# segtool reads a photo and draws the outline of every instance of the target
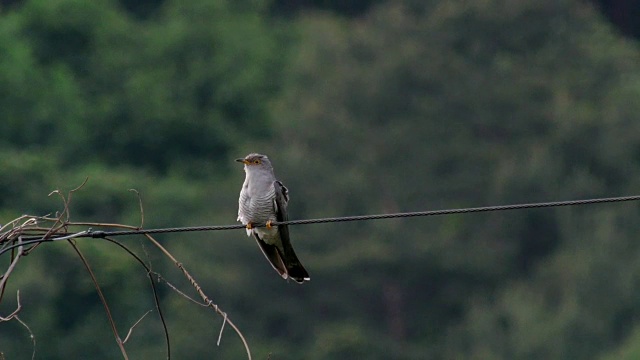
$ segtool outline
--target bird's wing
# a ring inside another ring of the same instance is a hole
[[[287,209],[289,198],[288,193],[288,189],[280,181],[276,180],[273,184],[274,184],[275,193],[274,204],[274,208],[276,215],[276,220],[279,222],[288,221],[288,214]],[[286,225],[284,226],[280,226],[279,229],[282,234],[282,228],[284,228],[288,239],[288,229]]]
[[[279,232],[282,248],[277,248],[286,267],[289,278],[290,277],[299,283],[309,280],[309,276],[297,257],[291,244],[287,225],[278,225],[278,234]],[[274,183],[275,194],[274,205],[277,221],[279,222],[288,221],[288,216],[287,209],[289,197],[288,194],[288,190],[281,182],[276,180]]]
[[[280,181],[277,180],[273,183],[275,191],[275,209],[276,213],[277,221],[285,221],[288,219],[287,212],[287,207],[289,199],[288,190]]]
[[[264,240],[262,240],[256,232],[252,232],[263,253],[274,269],[284,278],[288,278],[288,271],[286,263],[286,258],[282,258],[287,254],[282,254],[276,245],[267,244]],[[277,221],[285,221],[287,218],[288,191],[280,181],[274,181],[275,196],[274,201],[274,208]],[[288,228],[284,225],[279,225],[278,230],[284,247],[288,250],[284,251],[288,254],[291,247],[289,240]]]

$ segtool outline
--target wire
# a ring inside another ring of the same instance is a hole
[[[564,201],[507,205],[439,210],[369,215],[323,218],[312,219],[292,220],[280,222],[273,222],[271,225],[275,226],[280,225],[295,225],[327,223],[375,220],[396,218],[436,216],[445,215],[485,212],[551,207],[574,206],[591,204],[636,201],[640,199],[640,195],[631,196]],[[235,225],[213,226],[188,227],[184,228],[173,228],[104,232],[104,234],[97,232],[88,232],[95,237],[143,234],[163,233],[181,231],[209,231],[239,229],[246,227],[241,224]],[[253,227],[262,227],[267,226],[264,224],[257,224]]]
[[[278,223],[273,223],[273,225],[280,225],[284,224],[291,225],[307,224],[336,222],[357,221],[385,219],[407,217],[420,217],[459,214],[482,212],[487,212],[511,210],[553,207],[572,206],[592,204],[635,201],[640,200],[640,194],[633,196],[589,199],[551,202],[505,205],[468,208],[451,209],[427,211],[398,213],[356,216],[341,217],[317,219],[295,220]]]
[[[179,232],[189,232],[214,231],[240,229],[245,229],[247,226],[240,224],[235,224],[233,225],[207,226],[183,227],[148,229],[147,229],[112,231],[94,231],[90,229],[86,232],[88,233],[82,237],[102,238],[106,236],[120,236],[144,234],[155,234]],[[253,227],[265,227],[267,224],[257,224]],[[283,225],[283,223],[273,223],[273,225]]]
[[[369,215],[324,218],[293,220],[272,223],[271,226],[286,225],[296,225],[343,222],[375,220],[397,218],[422,217],[484,212],[555,207],[573,206],[593,204],[636,201],[640,199],[640,195],[630,196],[563,201],[506,205],[438,210]],[[85,237],[98,238],[145,234],[155,234],[181,232],[215,231],[239,229],[244,229],[246,225],[238,224],[232,225],[183,227],[110,231],[94,231],[90,229],[79,233],[62,235],[65,240],[70,237],[79,238]],[[47,239],[36,236],[29,237],[23,236],[23,240],[29,241],[22,244],[28,244],[33,242],[57,240],[61,238],[55,235]],[[267,224],[254,224],[253,227],[265,227]]]
[[[15,248],[22,246],[26,246],[33,245],[44,242],[50,242],[68,240],[76,238],[80,238],[87,237],[88,231],[80,231],[82,232],[61,235],[53,236],[46,238],[42,236],[33,237],[25,236],[18,236],[22,240],[11,245],[0,248],[0,255],[1,255]]]

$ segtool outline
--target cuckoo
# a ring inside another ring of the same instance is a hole
[[[299,283],[311,280],[309,275],[298,259],[291,244],[287,225],[272,225],[272,223],[288,221],[287,208],[289,198],[287,189],[280,181],[276,180],[270,160],[264,155],[253,153],[235,161],[243,163],[246,176],[240,194],[239,200],[238,221],[245,225],[248,237],[253,235],[266,258],[277,272],[285,279],[290,278]]]

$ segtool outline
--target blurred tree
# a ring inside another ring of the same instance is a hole
[[[158,10],[162,7],[166,0],[120,0],[119,2],[127,11],[135,16],[140,19],[148,19],[156,15]]]
[[[279,55],[280,44],[270,26],[260,14],[261,9],[233,10],[226,2],[197,1],[185,3],[166,2],[158,20],[145,26],[131,41],[120,41],[121,36],[128,37],[132,34],[120,33],[118,37],[108,33],[107,44],[93,59],[94,84],[102,91],[96,92],[95,101],[101,110],[92,129],[91,141],[101,144],[99,150],[107,162],[112,163],[128,159],[129,163],[140,166],[152,165],[156,170],[167,171],[171,166],[197,174],[205,163],[223,166],[228,163],[230,148],[243,136],[268,137],[266,104],[278,89]]]
[[[603,195],[625,191],[638,164],[627,155],[625,165],[611,166],[613,139],[605,128],[634,134],[634,125],[611,113],[610,95],[626,85],[619,74],[638,73],[637,51],[613,38],[590,6],[567,1],[484,2],[471,4],[461,1],[423,3],[409,1],[383,5],[359,21],[346,24],[326,15],[304,17],[303,34],[282,101],[277,108],[281,140],[270,146],[294,177],[289,186],[299,218],[309,217],[444,208]],[[543,270],[550,258],[569,256],[574,239],[585,239],[594,253],[570,260],[591,269],[618,268],[618,255],[599,255],[603,239],[616,239],[622,249],[634,238],[603,231],[588,239],[551,210],[514,213],[368,224],[325,226],[322,231],[306,233],[315,267],[324,287],[336,284],[335,273],[345,273],[344,286],[353,289],[328,302],[319,293],[317,306],[355,320],[359,329],[381,329],[367,336],[377,343],[386,335],[385,347],[394,358],[449,358],[453,357],[506,358],[585,358],[597,355],[598,346],[609,346],[619,339],[630,327],[617,323],[620,316],[629,310],[623,285],[608,290],[618,295],[604,305],[591,295],[602,285],[602,279],[570,275],[569,281],[585,281],[580,291],[558,299],[561,308],[577,297],[584,300],[576,309],[594,311],[602,306],[609,309],[587,320],[581,310],[560,317],[542,304],[539,311],[531,307],[538,299],[531,295],[548,292],[549,283],[527,281],[548,271],[561,279],[563,266]],[[472,303],[497,298],[500,306],[517,308],[518,314],[491,307],[478,311],[493,320],[491,324],[479,323]],[[324,343],[331,358],[349,357],[350,352],[338,341]],[[619,134],[628,152],[640,143],[638,137]],[[526,337],[534,323],[541,337]],[[582,321],[601,322],[601,328],[586,326]],[[531,321],[514,328],[521,315]],[[475,334],[466,338],[456,328]],[[594,221],[582,216],[580,223],[590,224]],[[595,224],[582,230],[594,232]]]
[[[80,91],[67,68],[56,66],[44,68],[40,65],[34,47],[22,32],[21,17],[17,14],[13,13],[6,16],[0,25],[0,51],[3,55],[0,60],[0,116],[3,120],[0,124],[0,147],[15,146],[22,148],[39,148],[51,145],[70,135],[70,131],[76,122],[81,121],[84,114],[84,104],[78,99]]]
[[[114,164],[128,163],[166,173],[172,166],[199,175],[203,163],[226,164],[233,144],[245,136],[265,137],[269,135],[267,103],[277,92],[279,75],[286,37],[279,35],[278,25],[269,23],[257,1],[244,5],[223,1],[198,1],[185,4],[165,2],[155,21],[136,23],[127,18],[113,1],[86,2],[70,0],[42,1],[33,0],[8,16],[11,20],[5,27],[7,52],[13,55],[5,61],[21,62],[14,68],[9,64],[3,68],[9,81],[18,82],[4,100],[3,110],[12,123],[7,123],[0,140],[27,146],[57,143],[68,165],[77,164],[72,155],[83,153],[94,159]],[[35,108],[24,101],[42,102],[42,115],[34,116],[24,110]],[[15,98],[26,92],[19,87],[31,86],[42,94],[41,98],[29,93],[23,101]],[[20,69],[29,69],[25,76],[18,76]],[[23,42],[13,44],[14,38],[24,38]]]
[[[629,0],[597,0],[596,2],[610,21],[618,27],[622,33],[636,38],[640,37],[640,27],[635,20],[640,14],[640,5],[637,1]]]
[[[230,159],[255,150],[269,154],[291,194],[290,210],[293,218],[319,217],[564,199],[636,192],[640,160],[637,116],[640,82],[637,45],[620,40],[588,3],[569,1],[416,1],[362,2],[358,15],[308,9],[292,17],[272,17],[272,3],[260,1],[162,1],[144,21],[128,13],[118,1],[33,0],[0,15],[0,143],[2,214],[16,216],[24,212],[53,213],[61,204],[42,200],[50,190],[73,188],[89,175],[90,181],[72,203],[73,219],[139,223],[140,216],[132,187],[144,194],[146,227],[234,222],[242,168],[229,173]],[[253,241],[241,232],[174,235],[159,238],[193,273],[246,334],[256,357],[326,359],[362,357],[375,359],[474,358],[596,358],[634,334],[638,285],[637,208],[618,206],[291,227],[293,242],[314,280],[300,288],[275,277]],[[60,244],[42,249],[25,259],[7,294],[23,289],[24,318],[38,336],[38,355],[52,359],[118,355],[94,292],[71,250]],[[236,338],[226,329],[220,349],[213,346],[221,321],[162,286],[175,358],[238,358],[243,354]],[[102,242],[82,244],[124,329],[152,307],[143,272],[116,248]],[[129,346],[132,357],[158,358],[163,352],[157,317],[142,322]],[[29,342],[20,326],[0,325],[0,350],[9,355],[29,353]],[[125,242],[174,283],[190,288],[177,271],[136,239]],[[0,310],[15,305],[6,299]]]
[[[293,16],[306,11],[317,10],[329,11],[336,15],[352,17],[361,16],[367,12],[370,8],[376,4],[384,2],[380,0],[350,0],[346,1],[334,0],[275,0],[271,2],[271,9],[275,15]]]

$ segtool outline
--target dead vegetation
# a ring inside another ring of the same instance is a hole
[[[183,264],[154,238],[149,234],[141,234],[170,260],[190,283],[200,299],[198,300],[166,281],[162,274],[152,270],[148,264],[121,242],[109,236],[95,238],[92,233],[99,230],[114,229],[141,230],[144,224],[144,210],[140,194],[132,189],[139,201],[141,221],[139,226],[121,224],[94,222],[72,222],[70,207],[73,195],[85,185],[86,179],[83,184],[65,194],[58,190],[52,192],[49,196],[59,196],[63,205],[63,210],[54,216],[43,216],[23,215],[0,227],[0,258],[9,258],[9,264],[0,276],[0,305],[4,299],[7,282],[23,258],[47,243],[63,241],[70,245],[84,265],[88,276],[90,277],[102,304],[117,345],[124,359],[128,359],[126,343],[135,332],[135,328],[152,310],[147,311],[130,327],[123,339],[118,331],[109,306],[102,292],[100,284],[96,278],[89,260],[75,243],[84,237],[111,242],[121,248],[126,256],[139,263],[149,280],[155,303],[155,310],[161,321],[165,338],[167,359],[171,359],[171,338],[161,308],[161,302],[157,292],[157,284],[165,284],[177,294],[200,306],[206,307],[223,318],[217,343],[219,347],[223,330],[227,324],[236,332],[245,347],[247,358],[251,360],[251,355],[248,343],[240,331],[223,310],[209,297]],[[25,322],[19,316],[22,309],[19,289],[15,295],[17,299],[17,307],[7,315],[0,314],[0,322],[17,321],[25,328],[31,339],[33,345],[32,358],[36,356],[36,336]],[[4,356],[0,352],[0,360]]]

